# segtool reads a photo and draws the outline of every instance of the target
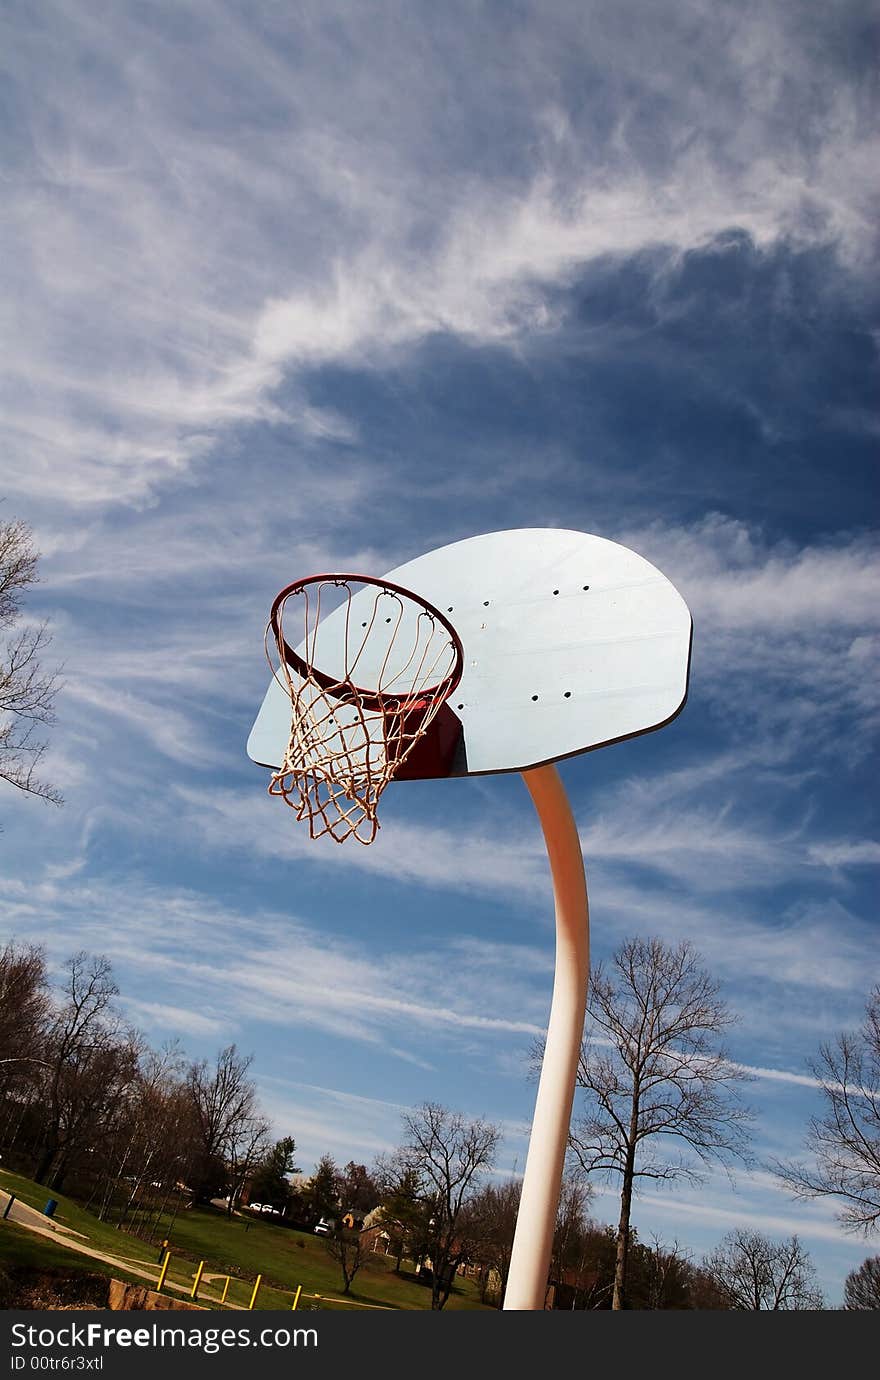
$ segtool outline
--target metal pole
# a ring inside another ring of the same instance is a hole
[[[584,864],[577,830],[566,793],[555,766],[547,765],[522,773],[543,829],[553,882],[556,918],[556,962],[552,1002],[503,1309],[508,1310],[542,1310],[544,1305],[585,1014],[589,968],[589,915]]]
[[[156,1292],[161,1292],[169,1267],[171,1256],[170,1250],[166,1252],[164,1260],[162,1264],[156,1288]]]

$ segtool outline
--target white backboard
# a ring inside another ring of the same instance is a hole
[[[442,612],[454,626],[464,646],[463,678],[447,704],[462,723],[461,747],[450,775],[469,775],[523,770],[661,727],[677,715],[687,696],[692,626],[689,608],[665,576],[641,556],[617,543],[580,532],[553,528],[508,530],[474,537],[432,551],[386,573],[387,579],[412,591]],[[290,730],[290,701],[281,685],[272,680],[247,744],[251,760],[274,769],[280,765]],[[314,662],[333,676],[337,669],[341,618],[331,613],[322,625]],[[384,655],[380,628],[373,653],[369,641],[358,664],[357,684],[369,687],[371,654]]]

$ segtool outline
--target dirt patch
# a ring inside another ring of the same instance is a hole
[[[107,1308],[110,1280],[105,1276],[79,1271],[66,1271],[61,1268],[43,1268],[32,1266],[8,1266],[0,1271],[0,1308],[9,1309],[62,1311],[98,1309]]]

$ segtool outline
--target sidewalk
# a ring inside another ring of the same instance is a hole
[[[50,1231],[78,1237],[83,1240],[88,1240],[83,1234],[48,1217],[43,1213],[16,1198],[9,1212],[7,1219],[29,1228],[50,1230]],[[0,1193],[5,1194],[1,1205],[4,1207],[10,1195],[0,1188]]]
[[[82,1243],[88,1240],[82,1234],[53,1221],[42,1213],[16,1198],[6,1220],[12,1221],[37,1235],[44,1237],[77,1253],[111,1265],[123,1272],[144,1279],[154,1286],[158,1279],[159,1267],[144,1267],[143,1263],[133,1263],[130,1258],[119,1257]],[[166,1278],[166,1286],[178,1293],[188,1293],[188,1287]],[[4,1210],[10,1196],[5,1190],[0,1189],[0,1211]],[[0,1230],[5,1225],[0,1219]]]

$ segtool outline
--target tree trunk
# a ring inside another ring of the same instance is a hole
[[[14,1133],[8,1139],[6,1143],[6,1148],[12,1151],[16,1144],[27,1112],[36,1099],[30,1099],[23,1102]]]
[[[452,1289],[452,1280],[441,1290],[441,1298],[437,1308],[443,1309],[446,1305]]]
[[[65,1153],[52,1173],[49,1181],[49,1185],[53,1191],[59,1192],[63,1191],[64,1184],[68,1169],[68,1155]]]
[[[617,1235],[614,1286],[612,1300],[612,1310],[627,1309],[626,1294],[628,1258],[630,1239],[630,1218],[634,1176],[635,1148],[634,1138],[631,1137],[627,1150],[625,1165],[622,1177],[621,1206]]]
[[[57,1152],[57,1142],[54,1137],[48,1141],[35,1169],[33,1177],[37,1183],[45,1184]]]
[[[439,1311],[445,1307],[453,1287],[457,1264],[453,1264],[454,1257],[447,1250],[443,1256],[443,1264],[440,1270],[435,1269],[432,1286],[432,1307]],[[436,1303],[433,1301],[436,1296]]]
[[[116,1170],[115,1175],[107,1174],[100,1209],[98,1213],[98,1220],[106,1220],[109,1208],[122,1180],[122,1175],[127,1163],[138,1127],[128,1142],[125,1150]]]

